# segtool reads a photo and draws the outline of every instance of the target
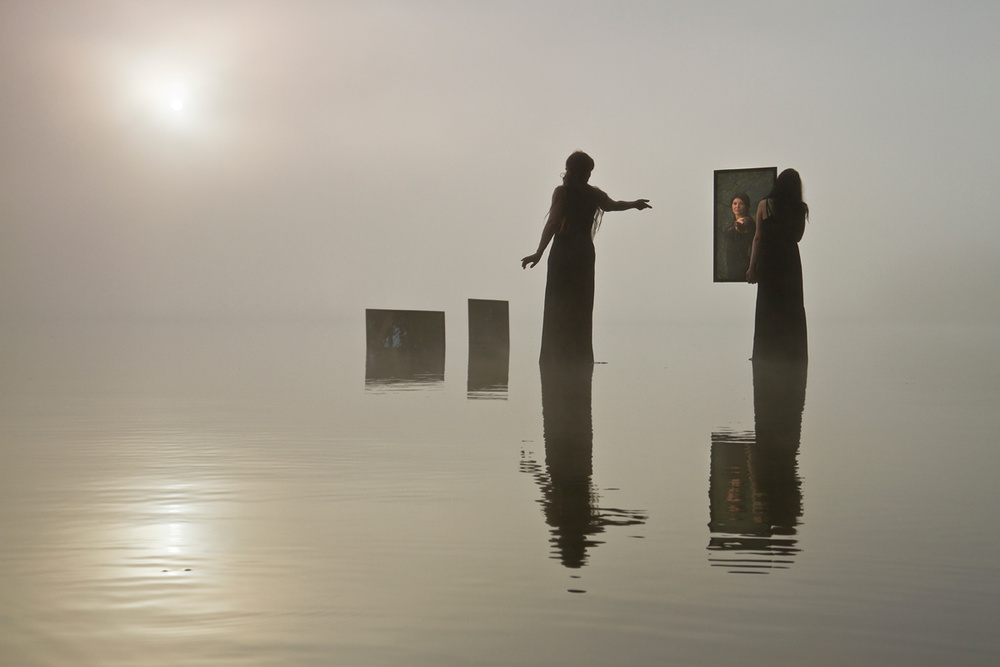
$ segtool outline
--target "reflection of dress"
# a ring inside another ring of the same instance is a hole
[[[770,363],[764,359],[753,362],[755,445],[750,461],[750,473],[762,498],[761,509],[774,534],[793,534],[802,512],[801,482],[798,476],[796,458],[800,447],[802,419],[806,397],[807,363]]]
[[[546,521],[552,528],[552,543],[555,555],[566,567],[579,568],[587,562],[587,548],[601,543],[593,537],[604,531],[600,514],[594,504],[596,495],[591,483],[593,442],[591,399],[593,371],[593,364],[547,364],[542,366],[542,405],[547,477],[537,477],[543,488],[543,504]]]
[[[753,365],[754,431],[712,433],[711,474],[709,484],[711,538],[709,544],[712,566],[729,568],[731,572],[761,572],[789,567],[800,549],[795,536],[803,513],[802,486],[797,463],[806,390],[807,363],[754,360]]]
[[[563,219],[553,238],[548,260],[541,349],[541,361],[555,360],[593,362],[592,334],[594,293],[595,253],[593,242],[593,229],[601,211],[599,204],[608,197],[592,185],[581,188],[562,186],[565,205]]]
[[[597,490],[591,481],[593,454],[592,389],[594,366],[590,362],[562,363],[540,363],[545,454],[545,471],[531,461],[522,462],[522,470],[532,473],[542,490],[542,503],[546,523],[552,528],[550,542],[553,547],[553,557],[560,560],[566,568],[580,568],[587,563],[587,550],[602,543],[597,537],[609,526],[632,526],[644,524],[648,517],[645,511],[600,507]]]
[[[803,296],[801,262],[797,243],[803,235],[805,223],[804,211],[797,215],[793,212],[771,212],[768,207],[768,216],[759,222],[760,243],[757,267],[758,282],[753,350],[753,359],[780,359],[803,361],[807,359],[807,335]]]

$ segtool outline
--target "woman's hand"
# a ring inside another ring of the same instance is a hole
[[[521,259],[522,265],[522,269],[527,268],[532,268],[540,261],[542,254],[541,252],[537,252],[533,254],[525,257]]]
[[[633,207],[637,210],[643,210],[651,207],[648,199],[638,199],[633,202]]]
[[[746,272],[746,279],[748,283],[753,284],[757,283],[757,273],[756,268],[752,267]]]

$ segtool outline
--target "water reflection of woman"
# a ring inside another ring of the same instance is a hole
[[[797,462],[800,443],[807,374],[807,364],[754,360],[753,379],[755,431],[746,433],[718,433],[712,435],[711,472],[709,485],[711,538],[708,548],[713,554],[710,560],[714,566],[729,568],[732,572],[758,572],[790,566],[793,558],[800,551],[796,537],[797,527],[803,514],[802,491]]]
[[[566,567],[579,568],[586,562],[586,548],[597,543],[592,537],[604,530],[594,505],[595,493],[591,485],[593,440],[591,402],[593,366],[580,364],[566,368],[543,366],[541,375],[543,421],[547,478],[537,480],[542,482],[544,510],[546,521],[552,528],[552,543],[555,555]]]
[[[762,513],[776,534],[794,534],[794,528],[802,514],[801,484],[798,477],[796,460],[800,445],[802,420],[806,396],[807,363],[776,363],[765,360],[756,360],[753,365],[754,412],[755,418],[755,445],[750,461],[750,469],[760,494],[766,501]]]
[[[522,463],[522,469],[533,474],[542,491],[542,504],[546,523],[551,527],[552,556],[568,568],[576,569],[586,565],[588,549],[602,543],[597,538],[609,525],[629,526],[644,524],[648,515],[643,511],[599,507],[599,496],[592,482],[593,435],[591,400],[592,394],[593,364],[578,363],[574,364],[541,364],[542,409],[545,446],[545,466],[543,470],[533,462]]]
[[[541,353],[541,359],[593,362],[592,334],[595,254],[593,239],[605,211],[642,210],[650,207],[648,200],[615,201],[601,190],[588,184],[595,161],[585,153],[578,151],[568,157],[562,184],[554,189],[551,205],[536,253],[522,258],[522,268],[536,266],[551,240],[545,293]]]
[[[724,230],[723,235],[726,253],[726,276],[732,280],[743,280],[749,267],[751,245],[757,225],[750,215],[750,202],[749,195],[743,191],[735,195],[731,201],[731,205],[733,216],[733,222]]]

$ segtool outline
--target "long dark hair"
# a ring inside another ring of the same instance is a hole
[[[588,183],[585,177],[593,171],[595,164],[593,158],[586,153],[578,150],[571,154],[567,159],[565,165],[565,171],[562,176],[567,209],[583,204],[594,207],[594,214],[591,223],[591,239],[595,236],[601,224],[603,211],[597,204],[600,191]],[[567,220],[564,216],[559,228],[560,233],[565,231]]]
[[[583,185],[581,178],[584,174],[588,174],[593,171],[595,164],[594,160],[586,153],[582,151],[576,151],[567,158],[565,166],[565,171],[563,175],[563,184],[578,187]]]
[[[772,188],[766,198],[773,202],[774,214],[785,213],[801,215],[803,221],[808,219],[809,213],[808,205],[803,200],[803,189],[800,174],[794,169],[789,168],[784,170],[778,175]]]

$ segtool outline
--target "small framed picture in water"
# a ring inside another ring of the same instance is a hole
[[[777,167],[762,167],[758,168],[715,170],[714,175],[714,249],[713,268],[714,282],[745,282],[753,239],[756,228],[754,219],[758,204],[770,192],[777,175]]]

